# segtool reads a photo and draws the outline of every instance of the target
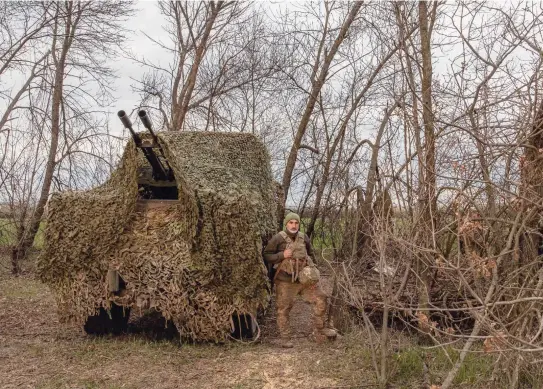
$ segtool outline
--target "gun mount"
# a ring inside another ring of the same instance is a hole
[[[152,129],[151,121],[147,115],[145,110],[141,110],[137,113],[144,126],[149,132],[151,135],[151,139],[143,139],[133,130],[131,121],[123,109],[117,112],[119,118],[123,124],[130,132],[137,147],[141,149],[144,155],[151,166],[153,179],[160,181],[175,181],[173,171],[166,158],[156,135]],[[160,158],[154,150],[157,149],[160,153]]]

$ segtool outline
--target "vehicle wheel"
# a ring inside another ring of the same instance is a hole
[[[257,325],[255,321],[251,315],[247,314],[240,315],[234,314],[232,318],[234,325],[234,330],[231,334],[232,337],[236,339],[250,339],[254,338],[257,334]]]
[[[84,329],[87,334],[96,335],[112,334],[117,335],[127,331],[130,309],[114,304],[113,303],[109,311],[101,307],[98,315],[89,316],[84,326]]]
[[[112,303],[111,312],[110,310],[111,316],[111,332],[115,335],[119,335],[119,334],[127,332],[130,313],[130,308],[126,308]]]

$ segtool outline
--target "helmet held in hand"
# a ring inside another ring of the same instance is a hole
[[[318,269],[314,266],[307,266],[303,268],[299,274],[298,278],[301,284],[306,285],[313,285],[315,284],[319,281],[320,277],[320,273]]]

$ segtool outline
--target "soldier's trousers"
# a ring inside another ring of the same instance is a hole
[[[294,283],[287,281],[275,280],[276,295],[277,317],[277,323],[281,338],[290,338],[289,314],[293,306],[297,295],[301,295],[303,300],[312,304],[314,311],[314,327],[317,333],[324,329],[325,323],[326,305],[327,297],[317,284],[310,286],[305,286],[299,283]]]

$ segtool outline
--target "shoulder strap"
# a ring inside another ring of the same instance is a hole
[[[284,231],[280,231],[279,233],[284,240],[288,243],[290,243],[290,240],[287,233]]]

